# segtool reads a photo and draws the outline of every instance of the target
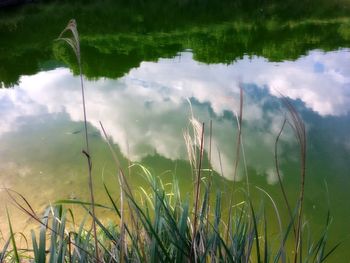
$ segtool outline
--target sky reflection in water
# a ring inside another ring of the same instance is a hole
[[[244,124],[243,139],[248,166],[254,168],[258,174],[266,175],[268,183],[277,182],[274,173],[273,149],[274,141],[283,121],[285,112],[278,99],[281,94],[302,103],[301,111],[309,110],[322,117],[346,116],[350,109],[350,53],[347,49],[331,52],[313,51],[295,61],[272,63],[261,57],[245,58],[229,65],[220,64],[208,65],[193,61],[191,52],[184,52],[172,59],[161,59],[157,62],[143,62],[139,68],[132,69],[126,76],[117,80],[103,79],[86,82],[88,120],[97,129],[101,120],[106,129],[120,149],[124,156],[129,156],[132,161],[138,161],[147,156],[156,153],[172,160],[188,158],[182,134],[192,111],[187,99],[191,100],[195,117],[207,123],[212,119],[213,123],[213,145],[219,150],[224,177],[232,178],[236,126],[233,114],[238,111],[239,99],[239,82],[243,83],[245,93],[244,100]],[[18,87],[0,90],[0,101],[2,117],[0,128],[0,135],[17,132],[34,117],[38,119],[48,115],[67,114],[73,122],[82,121],[81,98],[78,77],[73,77],[69,69],[59,68],[51,71],[38,73],[32,76],[23,76]],[[285,144],[296,144],[292,132],[287,130],[282,138]],[[219,151],[214,151],[212,159],[214,170],[220,171]],[[349,153],[350,143],[348,138],[343,144]],[[313,123],[305,123],[309,129]],[[66,133],[75,132],[67,129]]]

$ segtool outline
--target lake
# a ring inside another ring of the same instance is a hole
[[[350,167],[350,28],[349,3],[345,1],[309,1],[305,3],[270,1],[171,1],[156,1],[104,2],[98,5],[92,1],[71,4],[67,1],[29,4],[24,6],[0,10],[0,184],[22,193],[39,212],[47,205],[59,199],[89,199],[86,161],[81,152],[84,147],[83,115],[78,64],[70,49],[55,40],[71,18],[76,18],[81,39],[82,66],[85,81],[88,128],[91,147],[96,198],[102,204],[106,199],[102,182],[106,182],[117,190],[114,162],[100,127],[101,121],[111,140],[136,192],[145,183],[130,164],[141,163],[168,182],[173,176],[178,179],[184,196],[192,192],[192,175],[183,133],[189,127],[191,117],[205,123],[205,146],[207,158],[215,172],[214,186],[225,193],[229,192],[235,172],[237,121],[240,103],[240,86],[243,92],[242,151],[236,179],[238,188],[246,189],[248,183],[254,202],[262,202],[272,210],[271,202],[257,187],[265,189],[279,205],[283,219],[287,222],[288,215],[284,206],[276,172],[274,152],[276,139],[285,119],[291,120],[282,98],[288,98],[304,121],[307,133],[307,157],[304,223],[315,237],[326,223],[327,211],[331,212],[332,222],[329,233],[330,245],[343,242],[334,255],[329,258],[329,262],[349,262],[350,231],[347,225],[350,219],[349,203]],[[300,160],[298,143],[292,128],[287,124],[278,143],[279,165],[288,197],[295,203],[298,197]],[[17,231],[28,232],[33,223],[11,205],[5,191],[0,191],[0,230],[5,234],[7,227],[5,205],[9,206]],[[269,212],[272,222],[276,221],[273,212]],[[212,136],[208,135],[212,123]]]

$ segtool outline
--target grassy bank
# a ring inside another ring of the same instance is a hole
[[[201,184],[202,193],[198,199],[187,198],[181,197],[176,181],[171,185],[163,185],[160,179],[154,178],[147,169],[141,167],[142,173],[149,182],[149,189],[145,189],[144,194],[138,198],[124,186],[124,201],[117,197],[111,195],[106,185],[105,187],[110,203],[106,205],[94,204],[97,208],[107,210],[112,213],[111,220],[106,222],[105,218],[94,217],[89,209],[90,203],[73,200],[62,200],[47,208],[42,218],[38,216],[27,206],[23,206],[14,192],[8,192],[14,198],[23,211],[36,220],[40,228],[39,233],[32,231],[31,240],[32,245],[24,248],[16,246],[15,238],[21,234],[12,233],[1,253],[3,262],[19,262],[24,261],[45,262],[45,257],[48,262],[206,262],[289,262],[294,258],[291,245],[286,242],[296,242],[293,230],[293,225],[297,216],[295,210],[291,221],[282,223],[276,206],[276,216],[280,225],[277,237],[271,238],[268,234],[271,229],[276,227],[271,225],[272,218],[266,218],[263,206],[257,209],[246,195],[246,201],[238,204],[233,201],[229,216],[223,214],[222,199],[222,194],[217,192],[215,200],[209,200],[209,194],[210,188],[208,184]],[[304,241],[302,245],[303,249],[295,262],[324,262],[332,252],[331,247],[326,251],[328,220],[324,233],[319,239],[308,242]],[[79,223],[75,221],[74,214],[69,207],[73,205],[80,206],[86,211],[86,218]],[[99,256],[97,259],[94,241],[94,236],[91,223],[94,218],[98,227],[97,235]],[[305,232],[301,231],[303,238],[307,239]],[[198,202],[197,210],[195,203]]]

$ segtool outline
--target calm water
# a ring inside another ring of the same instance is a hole
[[[209,12],[204,8],[196,15],[196,6],[177,6],[169,17],[157,9],[158,19],[152,20],[153,13],[151,6],[140,10],[130,7],[120,10],[120,17],[111,14],[115,5],[109,11],[95,5],[79,6],[34,5],[19,9],[2,11],[0,18],[0,88],[0,183],[20,192],[40,211],[48,202],[66,198],[88,199],[88,192],[85,161],[81,153],[83,142],[81,96],[76,64],[70,50],[52,41],[66,24],[70,17],[76,16],[80,30],[90,138],[91,142],[97,198],[100,203],[105,201],[101,180],[115,185],[113,160],[101,135],[100,120],[112,139],[125,167],[131,162],[143,163],[166,180],[174,176],[178,178],[184,194],[191,192],[191,176],[183,135],[192,114],[208,128],[211,120],[213,125],[212,152],[212,164],[217,174],[216,187],[224,190],[226,183],[219,177],[233,180],[237,124],[235,115],[239,108],[239,83],[244,89],[243,128],[243,144],[248,175],[254,199],[268,201],[254,186],[258,186],[267,190],[284,209],[274,167],[274,143],[287,112],[280,99],[282,94],[290,99],[304,120],[307,131],[307,169],[305,211],[305,220],[316,235],[325,222],[328,208],[333,218],[330,234],[331,242],[344,241],[343,245],[329,262],[349,262],[350,231],[348,225],[350,218],[349,204],[350,164],[350,17],[345,16],[346,5],[339,7],[325,4],[317,9],[312,4],[304,9],[315,11],[310,14],[293,5],[289,16],[285,12],[292,6],[272,7],[265,5],[259,10],[241,4],[237,17],[230,17],[229,12],[218,8]],[[280,160],[285,187],[290,198],[296,199],[299,182],[298,171],[299,159],[297,142],[291,128],[287,127],[282,135],[279,147]],[[30,222],[16,210],[11,208],[19,232],[29,228]],[[4,208],[8,201],[5,193],[0,191],[0,226],[3,231],[6,227]],[[242,159],[238,176],[241,187],[245,187],[245,171]],[[135,174],[130,179],[136,190],[144,182]],[[345,12],[328,12],[338,7]],[[170,21],[177,13],[180,19]],[[34,24],[38,29],[35,33],[31,29]],[[257,14],[251,19],[248,13]],[[120,25],[122,17],[128,18]]]

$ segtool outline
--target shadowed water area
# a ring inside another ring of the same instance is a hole
[[[350,28],[349,3],[345,1],[309,1],[305,3],[290,1],[176,1],[169,0],[164,3],[160,1],[130,1],[73,3],[46,1],[0,10],[0,186],[13,189],[24,195],[39,213],[51,202],[61,199],[89,199],[86,161],[81,152],[84,147],[83,118],[78,66],[71,50],[55,40],[72,16],[76,19],[81,39],[82,68],[85,79],[88,127],[91,146],[96,202],[103,203],[107,200],[103,188],[103,180],[117,193],[118,189],[114,162],[102,133],[99,121],[103,124],[112,141],[135,192],[146,183],[135,167],[127,168],[133,163],[141,163],[168,183],[174,176],[178,179],[183,196],[192,196],[192,175],[183,134],[192,116],[206,125],[204,169],[209,169],[209,158],[214,172],[214,187],[225,194],[230,195],[235,166],[237,127],[236,115],[239,111],[241,86],[243,90],[242,154],[235,188],[239,196],[234,203],[239,203],[247,186],[247,174],[253,199],[257,206],[263,201],[271,222],[271,239],[277,239],[276,219],[270,201],[256,186],[265,189],[278,204],[284,223],[288,224],[288,216],[278,184],[274,159],[275,141],[288,111],[281,101],[282,96],[288,97],[305,122],[307,134],[307,168],[304,221],[312,236],[317,236],[326,222],[327,211],[331,212],[330,246],[343,242],[328,262],[349,262],[350,231],[347,225],[350,219],[349,203],[350,167]],[[281,136],[278,148],[279,163],[287,194],[294,207],[299,191],[299,147],[292,128],[287,124]],[[0,190],[0,229],[6,236],[7,228],[5,205],[9,205],[16,231],[29,232],[33,222],[11,206],[6,193]],[[209,125],[212,121],[212,135],[210,148]]]

